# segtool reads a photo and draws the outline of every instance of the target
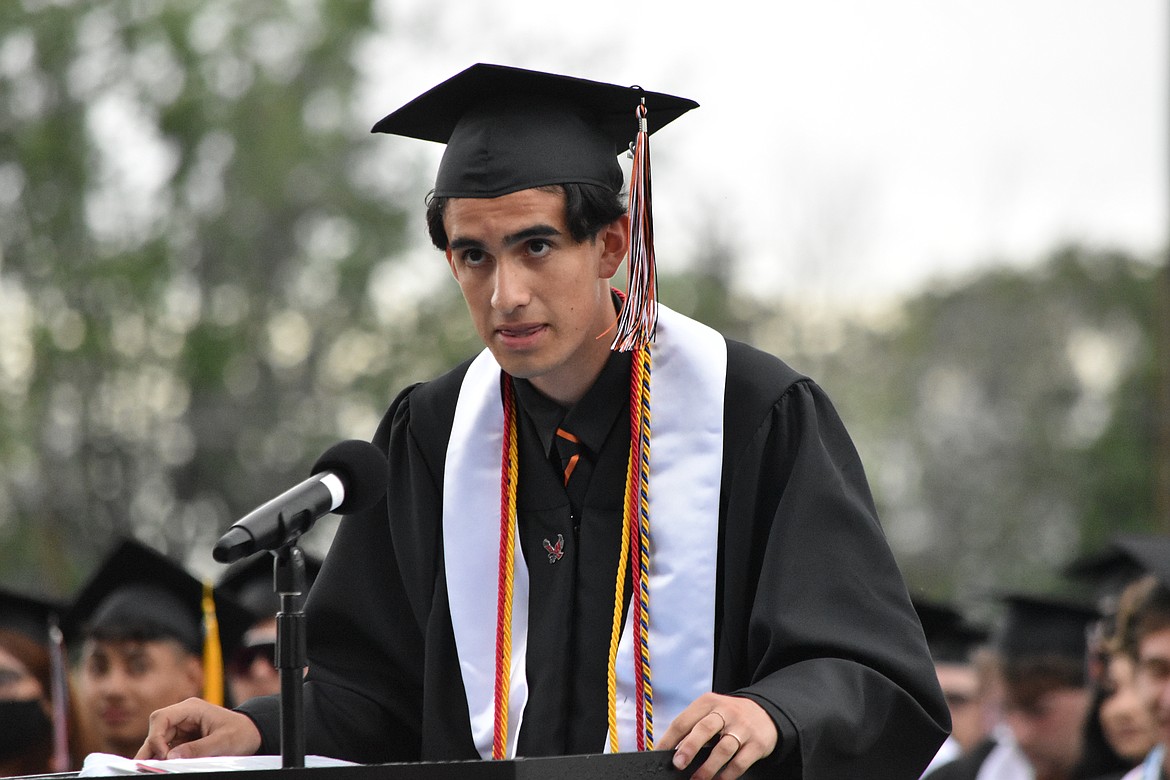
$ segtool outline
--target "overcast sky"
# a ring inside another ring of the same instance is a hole
[[[687,259],[699,230],[715,227],[740,249],[745,268],[762,289],[852,297],[911,291],[933,276],[962,273],[992,261],[1033,262],[1064,240],[1082,240],[1149,254],[1162,245],[1167,228],[1167,20],[1163,5],[1148,0],[779,0],[724,0],[717,2],[602,0],[574,4],[537,0],[486,3],[425,0],[382,0],[383,16],[391,33],[368,60],[375,84],[368,97],[371,121],[474,62],[493,62],[565,73],[687,96],[702,106],[652,138],[659,261],[667,265]],[[437,161],[441,147],[419,143]]]

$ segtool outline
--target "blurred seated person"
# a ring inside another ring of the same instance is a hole
[[[1086,672],[1088,631],[1097,617],[1096,609],[1045,597],[1010,595],[1003,597],[1004,613],[993,643],[1003,695],[1005,729],[998,730],[995,743],[942,766],[929,775],[930,780],[1080,780],[1079,768],[1084,746],[1084,725],[1089,712],[1091,694]]]
[[[1133,660],[1121,652],[1112,651],[1106,670],[1107,676],[1102,685],[1103,693],[1098,715],[1107,741],[1122,759],[1135,765],[1157,744],[1157,725],[1152,714],[1141,698],[1136,679],[1136,670]]]
[[[80,768],[80,748],[74,747],[79,739],[68,691],[64,651],[55,622],[60,607],[52,602],[0,589],[0,776],[28,775],[72,771]]]
[[[225,670],[229,700],[234,703],[240,703],[252,697],[280,693],[280,677],[275,665],[275,650],[277,631],[276,615],[281,609],[280,598],[274,588],[273,554],[261,552],[238,561],[227,568],[217,582],[216,591],[227,595],[247,611],[252,621],[238,646],[226,660]],[[321,567],[320,559],[305,552],[306,590],[295,602],[295,609],[302,609],[304,600]]]
[[[1133,660],[1121,650],[1117,637],[1111,635],[1103,638],[1096,654],[1097,660],[1091,667],[1097,670],[1093,699],[1085,726],[1084,747],[1079,776],[1096,780],[1116,780],[1138,765],[1157,742],[1157,729],[1152,714],[1138,694]],[[1108,621],[1107,630],[1112,633],[1112,621]]]
[[[994,686],[985,666],[978,663],[978,651],[986,644],[989,631],[969,623],[959,611],[948,605],[915,597],[913,604],[921,622],[940,685],[951,715],[951,733],[928,768],[926,774],[941,765],[978,749],[991,738],[991,732],[997,718],[997,709],[993,694]]]
[[[1119,648],[1135,663],[1135,683],[1139,696],[1156,722],[1158,742],[1138,766],[1125,775],[1125,780],[1164,780],[1170,776],[1170,662],[1170,560],[1162,560],[1157,567],[1151,567],[1152,574],[1131,585],[1123,596],[1124,607],[1118,615]]]
[[[1090,674],[1094,682],[1093,716],[1087,720],[1085,736],[1084,776],[1102,780],[1112,780],[1137,765],[1157,741],[1157,728],[1152,715],[1137,692],[1133,659],[1122,649],[1121,627],[1138,592],[1129,586],[1170,561],[1170,538],[1164,534],[1142,533],[1117,533],[1102,548],[1078,557],[1065,568],[1064,573],[1070,579],[1093,586],[1101,613],[1105,616],[1089,640],[1095,651],[1091,655]]]
[[[223,596],[215,596],[214,605],[205,603],[203,584],[182,566],[150,548],[133,540],[125,540],[114,550],[78,594],[67,619],[71,638],[80,642],[80,667],[77,674],[79,709],[94,742],[92,750],[133,758],[147,734],[151,712],[194,696],[223,702],[222,662],[224,642],[209,629],[215,626],[230,648],[247,624],[247,612]]]

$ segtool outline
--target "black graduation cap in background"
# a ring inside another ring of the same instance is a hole
[[[1095,585],[1103,597],[1115,596],[1128,584],[1146,574],[1155,574],[1170,585],[1170,535],[1130,533],[1115,535],[1103,549],[1076,559],[1064,568],[1063,573],[1069,578]]]
[[[965,664],[971,662],[971,652],[987,641],[989,634],[987,629],[970,623],[957,609],[945,604],[915,597],[912,602],[921,624],[932,658],[936,663]]]
[[[1042,657],[1058,657],[1083,661],[1087,656],[1089,633],[1101,615],[1092,607],[1076,602],[1045,596],[1022,594],[1007,594],[1001,597],[1006,608],[995,638],[996,649],[1005,660],[1018,660]]]
[[[476,64],[438,85],[377,122],[371,130],[447,144],[436,178],[435,195],[443,197],[494,197],[525,189],[553,184],[592,183],[620,191],[624,180],[616,156],[626,151],[637,135],[638,121],[634,112],[644,98],[650,134],[699,105],[688,99],[631,87],[500,65]]]
[[[280,600],[274,589],[274,557],[270,552],[263,551],[235,562],[226,568],[216,584],[216,592],[226,594],[250,612],[254,621],[274,617],[280,608]],[[322,565],[321,559],[305,552],[306,590],[302,597],[306,596]]]
[[[49,629],[50,621],[58,617],[65,611],[65,605],[57,601],[19,593],[6,589],[0,589],[0,630],[10,631],[22,634],[44,647],[50,643]]]
[[[201,655],[204,650],[204,584],[180,564],[159,552],[133,539],[124,539],[108,556],[78,593],[66,617],[67,634],[76,640],[97,634],[115,637],[149,636],[174,638],[195,655]],[[249,613],[224,594],[215,594],[215,616],[224,649],[234,648],[251,622]]]

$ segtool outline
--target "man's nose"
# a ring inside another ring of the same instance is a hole
[[[493,308],[502,313],[508,314],[525,305],[530,301],[530,294],[525,271],[521,264],[507,259],[502,259],[496,265],[492,303]]]
[[[102,675],[94,681],[94,688],[101,695],[106,697],[120,695],[124,690],[126,682],[126,676],[120,669],[112,669]]]

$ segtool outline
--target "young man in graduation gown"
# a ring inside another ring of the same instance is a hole
[[[929,780],[1083,780],[1084,725],[1089,713],[1090,694],[1087,676],[1087,635],[1099,616],[1094,608],[1045,596],[1009,594],[1003,598],[1005,609],[994,643],[1003,690],[1004,722],[1006,729],[997,729],[995,744],[987,744],[928,774]]]
[[[204,584],[179,563],[132,539],[125,539],[116,546],[77,594],[66,617],[67,635],[78,651],[77,688],[79,710],[94,744],[91,750],[132,758],[146,736],[151,712],[196,695],[223,702],[221,659],[225,643],[230,649],[247,624],[248,613],[222,595],[205,594]]]
[[[1156,725],[1158,742],[1140,764],[1124,776],[1123,780],[1167,780],[1170,776],[1170,558],[1163,553],[1149,559],[1149,574],[1130,584],[1122,598],[1123,607],[1118,617],[1121,651],[1131,658],[1135,667],[1135,684],[1144,705],[1148,707]]]
[[[390,460],[388,500],[343,522],[307,604],[310,668],[305,695],[309,751],[367,762],[553,755],[667,748],[684,768],[709,741],[714,747],[694,777],[738,777],[751,767],[769,778],[917,778],[946,735],[948,717],[919,624],[878,522],[860,462],[834,408],[819,387],[775,358],[733,341],[654,302],[646,136],[697,104],[669,95],[510,68],[474,66],[383,119],[374,130],[447,143],[427,212],[431,239],[443,250],[486,349],[478,357],[398,395],[373,439]],[[258,699],[231,713],[192,705],[157,712],[141,757],[278,750],[279,702]],[[633,141],[635,161],[628,216],[617,158]],[[629,252],[630,296],[623,302],[609,283]]]
[[[985,748],[998,715],[994,681],[990,680],[989,658],[992,651],[987,647],[989,630],[972,623],[956,608],[948,604],[915,597],[913,604],[922,625],[941,688],[949,709],[951,721],[951,733],[928,767],[927,772],[959,757]]]

